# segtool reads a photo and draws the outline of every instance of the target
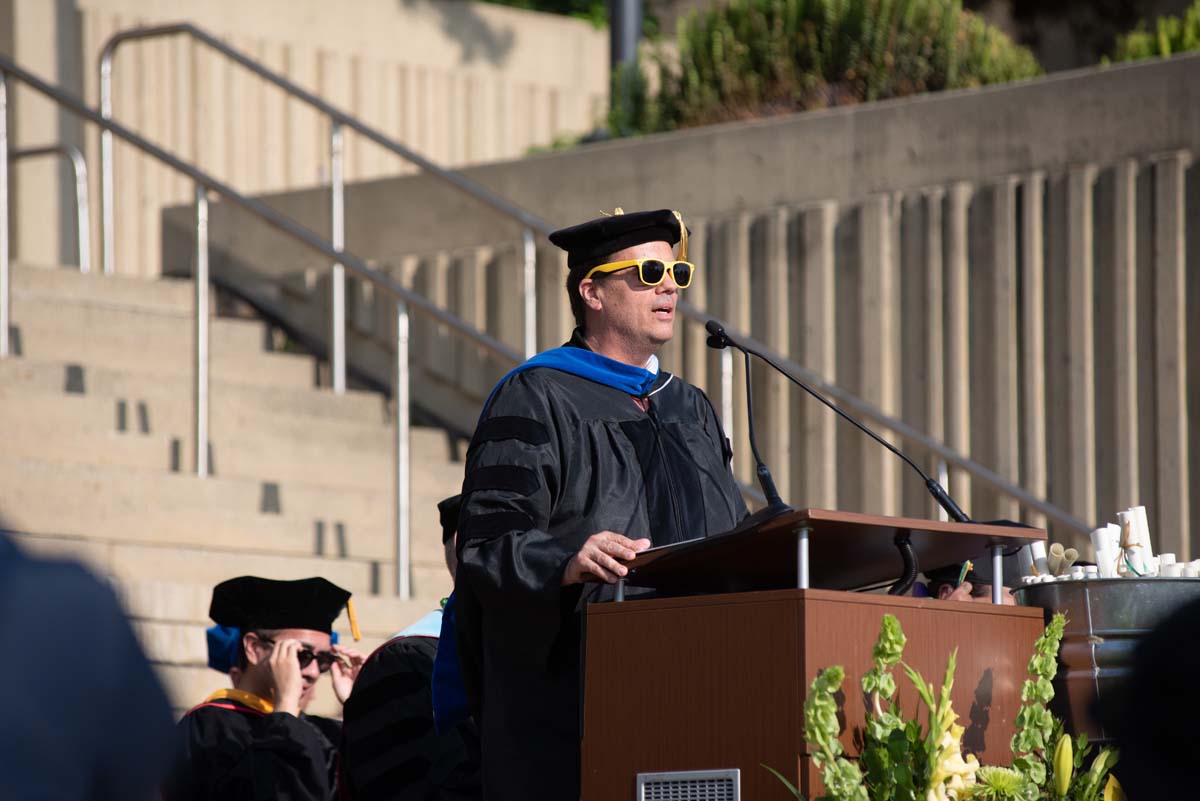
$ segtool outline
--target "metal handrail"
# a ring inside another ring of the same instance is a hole
[[[207,444],[208,388],[207,319],[207,219],[208,191],[255,215],[283,233],[347,269],[389,295],[396,302],[396,421],[397,487],[396,500],[397,594],[404,598],[410,597],[409,508],[410,467],[409,462],[409,370],[408,335],[410,310],[414,310],[472,341],[474,345],[512,363],[520,363],[522,355],[506,344],[482,332],[418,294],[412,292],[393,279],[368,267],[362,259],[322,239],[319,235],[256,199],[248,198],[198,168],[184,162],[116,122],[106,118],[69,93],[51,85],[21,67],[6,56],[0,54],[0,358],[8,356],[9,291],[7,157],[7,79],[10,75],[73,113],[102,127],[146,154],[192,179],[196,186],[197,237],[195,326],[197,330],[195,359],[196,473],[202,476],[208,474]]]
[[[525,302],[524,350],[526,358],[536,353],[536,296],[534,230],[547,235],[552,229],[548,223],[461,174],[444,169],[378,130],[332,105],[198,27],[187,22],[133,28],[115,33],[106,41],[99,58],[100,113],[106,119],[112,118],[112,67],[116,48],[124,42],[173,35],[187,35],[209,47],[330,118],[331,200],[331,246],[340,251],[344,245],[344,128],[351,129],[430,174],[524,226],[523,271]],[[330,347],[331,384],[335,393],[340,394],[345,390],[345,296],[344,273],[340,263],[334,261],[331,272]],[[105,128],[101,134],[102,254],[104,274],[111,275],[115,267],[113,148],[111,134]]]
[[[63,156],[71,162],[75,177],[75,185],[78,245],[77,252],[79,271],[85,274],[89,273],[91,265],[90,236],[89,226],[90,216],[88,200],[88,185],[86,161],[80,149],[73,145],[60,144],[41,147],[16,150],[9,154],[9,161],[13,162],[23,159],[54,155]]]

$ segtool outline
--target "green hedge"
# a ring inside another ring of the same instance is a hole
[[[1196,0],[1182,18],[1173,16],[1163,17],[1158,20],[1154,31],[1150,31],[1144,22],[1134,30],[1118,38],[1111,61],[1119,62],[1130,61],[1152,57],[1164,57],[1183,52],[1200,50],[1200,0]]]
[[[617,107],[610,122],[617,133],[650,132],[886,98],[1029,78],[1042,72],[1033,55],[963,8],[958,0],[735,0],[681,20],[677,33],[678,61],[658,53],[658,95],[647,92],[645,75],[618,75],[614,91],[629,98],[624,108]]]

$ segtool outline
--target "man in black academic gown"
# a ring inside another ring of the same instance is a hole
[[[655,352],[673,336],[679,291],[689,285],[695,268],[686,261],[687,232],[679,215],[669,210],[623,214],[619,213],[555,232],[550,240],[568,252],[568,293],[578,326],[567,345],[538,355],[503,378],[486,403],[468,453],[459,530],[459,569],[456,586],[460,664],[482,738],[484,798],[488,801],[574,801],[579,795],[581,610],[585,602],[612,598],[611,584],[627,572],[622,563],[643,549],[722,532],[735,526],[748,512],[729,469],[731,450],[705,393],[659,368]],[[631,660],[628,680],[637,682],[639,666]],[[627,748],[639,748],[636,731],[628,733]]]
[[[235,687],[219,690],[185,715],[178,725],[183,737],[183,757],[164,789],[165,801],[233,801],[271,799],[294,801],[331,801],[336,798],[336,742],[340,735],[336,722],[303,714],[321,674],[329,670],[337,700],[346,702],[363,661],[362,653],[336,645],[331,639],[332,623],[348,603],[351,594],[320,577],[285,582],[244,575],[221,583],[214,590],[209,614],[218,625],[209,630],[209,665],[235,675]]]

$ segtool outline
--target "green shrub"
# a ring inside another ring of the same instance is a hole
[[[667,130],[710,123],[1022,79],[1041,73],[1033,54],[961,7],[961,0],[730,0],[729,4],[689,15],[678,24],[677,59],[658,53],[658,94],[644,100],[650,108],[621,111],[622,120],[643,122],[642,131]]]
[[[1154,31],[1150,31],[1144,22],[1131,32],[1118,37],[1111,60],[1117,62],[1124,62],[1153,57],[1164,57],[1183,52],[1200,50],[1200,0],[1196,0],[1182,18],[1171,16],[1159,18]]]

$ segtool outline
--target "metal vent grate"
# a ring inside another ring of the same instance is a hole
[[[736,769],[646,773],[637,774],[637,801],[740,801],[740,770]]]

